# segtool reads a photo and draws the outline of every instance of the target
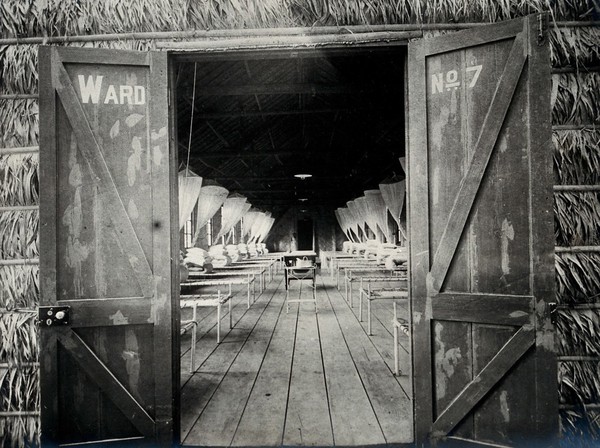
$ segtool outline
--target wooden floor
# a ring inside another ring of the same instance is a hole
[[[388,302],[374,302],[373,336],[366,335],[366,322],[358,322],[358,305],[351,309],[328,276],[318,275],[317,295],[319,310],[316,315],[311,303],[291,304],[289,314],[285,308],[285,294],[282,275],[276,275],[248,310],[244,291],[234,296],[233,329],[229,331],[226,311],[222,317],[222,343],[216,345],[216,310],[203,308],[196,350],[196,372],[189,374],[190,337],[184,334],[182,342],[181,377],[182,441],[184,445],[219,446],[278,446],[282,445],[339,446],[407,443],[412,441],[412,411],[408,337],[400,335],[400,364],[404,371],[400,377],[393,376],[392,304]],[[306,282],[292,283],[291,295],[311,294]]]

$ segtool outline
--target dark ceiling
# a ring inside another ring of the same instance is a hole
[[[398,158],[404,155],[404,114],[403,47],[381,49],[259,53],[203,58],[189,56],[179,60],[176,75],[177,91],[179,162],[182,167],[189,157],[190,168],[205,179],[213,179],[230,191],[242,194],[256,207],[279,216],[289,208],[301,204],[304,208],[320,206],[334,209],[363,194],[363,190],[376,188],[382,179],[401,172]],[[301,181],[292,175],[300,173],[312,174],[311,178]]]

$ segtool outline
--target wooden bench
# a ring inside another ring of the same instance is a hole
[[[231,285],[228,293],[222,293],[220,292],[208,294],[198,294],[180,295],[180,304],[181,308],[192,308],[192,319],[181,321],[181,335],[192,329],[192,333],[190,369],[190,373],[194,373],[196,340],[198,322],[197,319],[197,307],[217,307],[217,345],[220,341],[221,308],[224,303],[229,303],[229,328],[232,328],[232,320]]]
[[[372,319],[371,314],[371,302],[374,300],[408,300],[408,293],[407,288],[382,288],[372,289],[369,281],[367,287],[363,287],[361,283],[359,298],[359,319],[362,323],[362,304],[363,298],[367,300],[367,302],[368,335],[372,335],[372,327],[371,323]],[[389,277],[383,281],[390,281]]]

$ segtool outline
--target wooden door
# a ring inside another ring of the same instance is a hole
[[[171,360],[178,343],[173,333],[177,287],[171,283],[179,257],[170,257],[177,247],[176,198],[174,155],[169,146],[167,112],[167,59],[165,54],[74,48],[41,47],[39,51],[40,64],[40,142],[41,296],[40,319],[41,351],[40,357],[42,442],[49,444],[112,441],[119,446],[128,441],[172,445],[174,435],[174,400],[178,398],[177,367]]]
[[[525,446],[533,440],[553,439],[558,428],[556,359],[548,303],[554,300],[553,218],[552,197],[552,150],[550,124],[550,66],[545,17],[535,16],[414,42],[409,47],[409,196],[415,414],[415,433],[418,444],[454,440]]]

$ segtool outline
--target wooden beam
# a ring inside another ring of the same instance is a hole
[[[4,100],[13,101],[27,99],[38,99],[38,94],[26,94],[22,93],[24,94],[1,94],[0,96],[0,100]]]
[[[555,192],[600,192],[600,185],[555,185],[553,188]]]
[[[197,30],[150,32],[136,32],[78,35],[42,37],[15,37],[0,39],[0,45],[21,45],[63,43],[74,42],[96,42],[142,40],[179,39],[200,38],[210,39],[215,38],[222,38],[255,36],[305,35],[309,36],[323,34],[352,34],[379,31],[397,31],[442,30],[459,30],[484,26],[488,23],[474,23],[448,23],[414,24],[368,25],[296,27],[280,28],[231,29],[217,30]],[[554,24],[558,27],[594,27],[600,25],[600,21],[558,21]]]
[[[208,120],[206,120],[205,123],[209,128],[225,146],[225,147],[230,148],[231,146],[227,140],[220,134]]]
[[[179,50],[190,50],[205,51],[223,49],[253,49],[266,48],[273,49],[293,47],[314,48],[325,45],[342,45],[346,46],[382,42],[389,44],[395,42],[407,43],[409,39],[420,38],[423,34],[421,30],[414,31],[368,32],[353,34],[349,33],[336,35],[330,34],[314,35],[310,36],[296,35],[284,36],[280,35],[268,36],[256,36],[215,40],[165,41],[156,43],[156,47],[160,49]]]
[[[196,96],[242,96],[265,95],[283,95],[287,94],[291,95],[302,94],[314,95],[327,94],[342,94],[355,95],[358,93],[378,94],[402,93],[401,85],[375,86],[365,86],[365,84],[334,84],[308,83],[269,84],[251,84],[214,86],[201,88],[196,90]]]
[[[322,109],[283,110],[271,111],[264,110],[248,111],[236,111],[222,112],[202,113],[198,114],[196,118],[203,119],[220,119],[246,117],[279,116],[298,115],[321,114],[354,113],[362,112],[374,109],[370,108],[324,108]]]
[[[0,148],[0,155],[23,154],[34,153],[38,153],[39,151],[39,146],[31,146],[27,147],[20,147],[4,148]]]

